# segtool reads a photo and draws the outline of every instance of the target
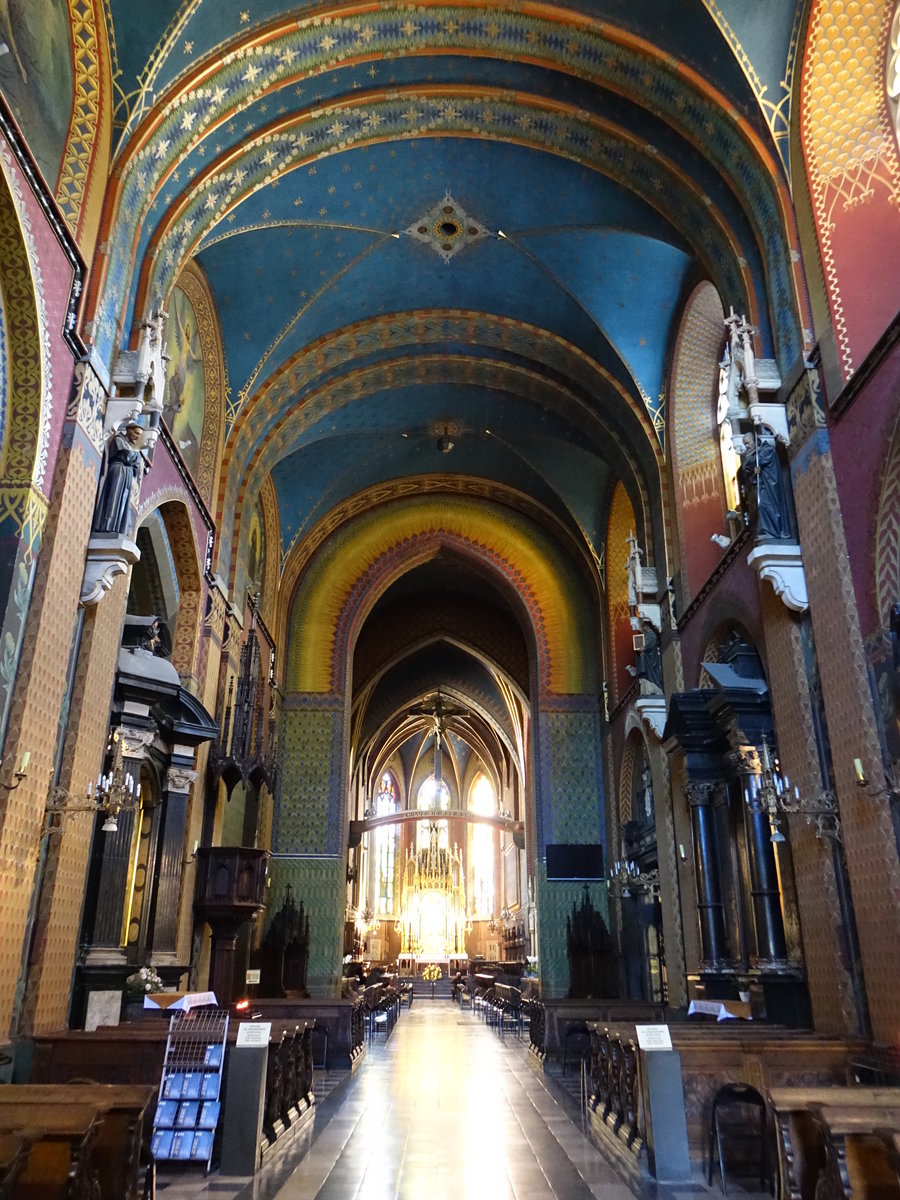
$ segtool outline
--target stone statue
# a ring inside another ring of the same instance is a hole
[[[133,482],[141,478],[146,462],[142,449],[144,445],[144,430],[137,421],[131,420],[111,438],[107,452],[107,466],[94,514],[93,529],[95,533],[122,535],[127,532],[129,508]]]
[[[745,434],[743,441],[744,447],[740,471],[747,492],[755,497],[757,520],[756,536],[762,539],[785,539],[791,537],[791,532],[782,484],[781,470],[774,438],[760,437],[753,434]]]
[[[661,653],[659,635],[650,621],[642,620],[641,625],[644,641],[643,649],[637,653],[635,666],[628,665],[626,669],[633,678],[645,679],[661,691],[662,685]]]

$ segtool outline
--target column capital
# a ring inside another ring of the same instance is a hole
[[[166,776],[166,787],[168,792],[185,793],[189,791],[192,784],[196,781],[198,773],[194,770],[180,766],[170,766]]]

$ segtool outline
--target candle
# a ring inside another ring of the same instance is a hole
[[[856,758],[853,760],[856,779],[859,784],[863,784],[866,782],[866,778],[861,759]]]

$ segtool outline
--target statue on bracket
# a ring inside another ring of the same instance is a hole
[[[92,528],[94,533],[122,536],[127,533],[130,502],[133,484],[141,479],[144,471],[148,464],[144,451],[145,440],[143,427],[136,420],[132,419],[119,428],[108,444],[106,469],[95,509]]]
[[[635,636],[636,665],[626,665],[626,670],[633,678],[642,679],[662,691],[662,674],[660,640],[659,635],[650,620],[644,619],[641,622],[641,633]]]
[[[747,433],[743,439],[744,451],[742,455],[740,472],[744,493],[752,499],[751,509],[756,508],[756,537],[762,540],[777,540],[792,538],[775,437],[769,434],[757,434]]]

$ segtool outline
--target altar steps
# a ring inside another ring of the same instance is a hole
[[[404,978],[403,982],[412,984],[414,996],[416,1000],[430,1001],[432,997],[432,983],[422,979],[420,975]],[[444,973],[443,977],[434,983],[433,994],[435,1000],[451,1000],[451,979]]]

